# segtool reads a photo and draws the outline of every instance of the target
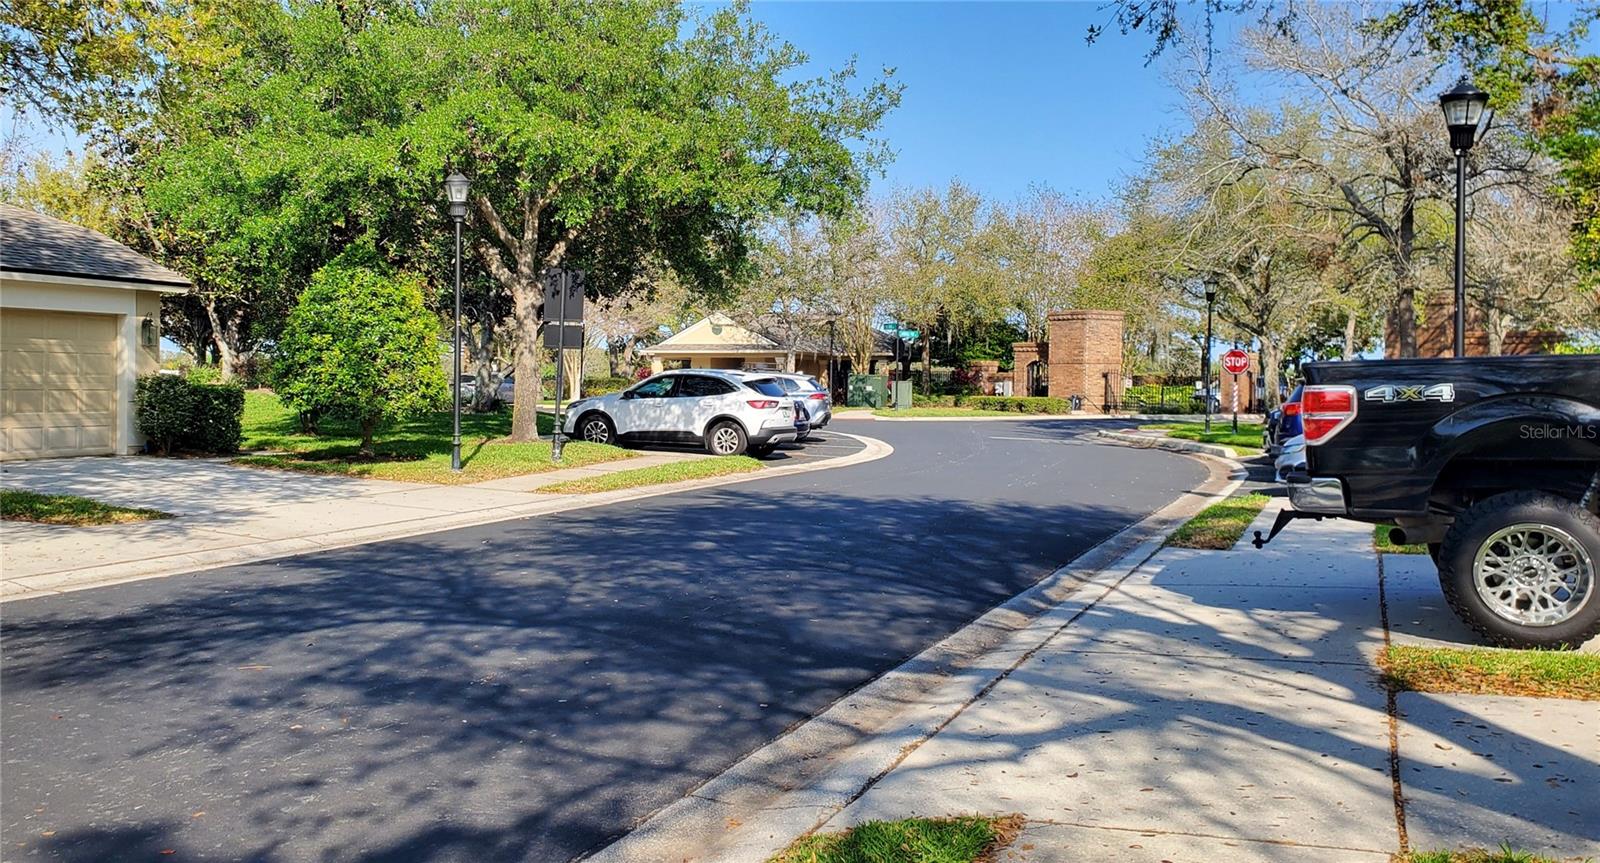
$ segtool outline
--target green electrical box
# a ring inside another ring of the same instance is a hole
[[[894,381],[893,402],[896,410],[909,410],[913,405],[913,382],[909,380]]]
[[[854,407],[867,407],[875,409],[884,407],[888,402],[888,382],[886,376],[859,374],[849,375],[846,405]]]

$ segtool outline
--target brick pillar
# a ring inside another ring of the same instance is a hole
[[[1084,411],[1105,412],[1107,399],[1120,404],[1123,392],[1122,360],[1124,313],[1119,311],[1078,310],[1050,314],[1048,318],[1050,340],[1048,368],[1050,397],[1066,398],[1076,395],[1082,398]]]
[[[1028,370],[1032,363],[1041,361],[1048,364],[1049,344],[1044,342],[1020,342],[1013,344],[1014,367],[1012,372],[1013,386],[1013,395],[1021,397],[1030,396]]]
[[[1000,362],[996,360],[975,360],[970,363],[970,367],[974,371],[980,392],[986,395],[995,395],[995,383],[1001,376],[999,370]]]

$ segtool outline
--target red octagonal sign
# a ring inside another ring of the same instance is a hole
[[[1245,351],[1236,348],[1228,351],[1222,356],[1222,366],[1228,373],[1236,375],[1244,373],[1249,368],[1249,357]]]

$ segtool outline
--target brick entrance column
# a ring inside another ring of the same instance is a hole
[[[1085,411],[1104,412],[1108,396],[1115,403],[1122,402],[1122,340],[1125,313],[1119,311],[1077,310],[1050,314],[1048,320],[1050,337],[1048,362],[1049,395],[1057,398],[1081,397]]]
[[[1028,389],[1029,382],[1028,370],[1032,363],[1039,361],[1048,362],[1048,343],[1040,342],[1019,342],[1013,344],[1014,365],[1012,374],[1013,386],[1013,395],[1021,397],[1034,395]]]

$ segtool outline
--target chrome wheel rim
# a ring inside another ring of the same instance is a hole
[[[1479,597],[1495,615],[1520,625],[1538,627],[1554,626],[1571,619],[1589,600],[1595,589],[1595,565],[1589,551],[1567,532],[1548,525],[1525,523],[1509,526],[1494,533],[1481,544],[1474,561],[1474,583]]]
[[[594,419],[584,424],[582,434],[583,439],[588,442],[597,443],[607,443],[610,435],[609,429],[603,420]]]
[[[725,455],[733,453],[738,447],[738,431],[729,427],[724,426],[714,430],[712,439],[714,452]]]

